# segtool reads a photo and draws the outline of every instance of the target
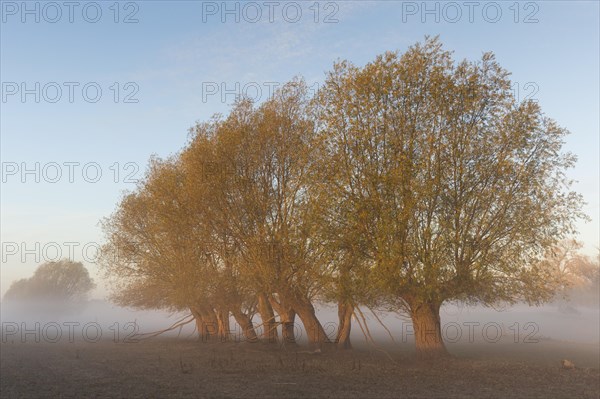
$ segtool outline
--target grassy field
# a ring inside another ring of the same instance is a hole
[[[536,344],[514,344],[509,341],[502,341],[495,344],[459,344],[448,346],[454,358],[436,362],[415,360],[409,344],[377,349],[360,346],[351,351],[325,350],[321,353],[312,353],[301,346],[283,349],[273,345],[241,343],[201,343],[196,341],[161,338],[135,343],[116,343],[107,340],[94,343],[5,343],[1,345],[1,396],[6,398],[27,397],[173,397],[264,398],[330,397],[341,398],[505,398],[599,398],[600,392],[599,349],[597,345],[574,344],[546,339]],[[574,361],[577,367],[572,370],[563,369],[560,362],[564,357]]]

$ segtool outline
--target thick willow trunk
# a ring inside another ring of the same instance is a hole
[[[338,305],[338,315],[339,323],[336,341],[338,348],[343,349],[351,349],[352,347],[350,339],[352,316],[354,311],[354,307],[350,302],[341,301]]]
[[[433,303],[420,303],[418,304],[411,304],[411,315],[415,337],[417,355],[422,358],[431,358],[447,356],[448,353],[443,341],[441,330],[440,305]]]
[[[213,339],[218,337],[218,321],[215,313],[213,309],[207,308],[205,309],[201,309],[200,312],[202,316],[203,323],[203,327],[207,333],[208,340]]]
[[[278,301],[271,297],[269,300],[272,306],[275,310],[279,316],[282,329],[282,338],[283,344],[296,344],[295,335],[295,321],[296,313],[291,306],[287,306],[285,301],[278,302]]]
[[[301,301],[293,301],[293,308],[296,312],[301,320],[307,333],[308,342],[310,347],[315,348],[321,348],[324,343],[329,343],[330,341],[325,332],[320,322],[316,316],[314,306],[308,301],[299,300]]]
[[[239,325],[244,335],[246,341],[253,343],[257,341],[258,339],[256,332],[253,325],[252,319],[246,314],[239,309],[233,309],[232,313],[236,321]]]
[[[218,332],[217,330],[219,340],[222,342],[227,342],[230,338],[230,326],[229,311],[223,310],[215,310],[217,320]]]
[[[284,344],[296,344],[295,335],[295,324],[296,312],[292,309],[285,311],[280,315],[282,326],[282,338]]]
[[[218,324],[217,319],[214,313],[211,309],[200,307],[194,307],[190,309],[195,319],[198,332],[199,339],[204,342],[216,337],[217,337],[218,333]]]
[[[260,294],[258,297],[258,310],[261,317],[263,328],[262,336],[262,340],[268,343],[277,343],[277,327],[275,319],[275,314],[266,294]]]
[[[199,340],[204,342],[204,341],[208,340],[208,332],[205,326],[202,316],[199,311],[198,311],[194,308],[190,308],[191,313],[194,317]]]

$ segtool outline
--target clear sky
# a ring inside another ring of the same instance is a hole
[[[4,293],[13,280],[29,276],[39,263],[72,253],[73,258],[89,266],[93,276],[100,282],[93,259],[96,246],[103,241],[98,221],[112,212],[123,191],[135,187],[134,179],[142,176],[150,155],[168,156],[185,145],[189,127],[217,112],[226,113],[236,93],[245,92],[260,101],[274,87],[300,74],[317,87],[336,59],[347,59],[361,66],[386,50],[403,50],[428,35],[439,35],[446,48],[455,52],[456,59],[478,59],[486,51],[494,51],[500,64],[510,71],[519,98],[535,98],[546,113],[572,132],[565,147],[579,156],[579,162],[570,175],[587,202],[585,210],[593,221],[578,225],[586,253],[592,255],[599,244],[599,5],[598,1],[478,2],[337,1],[259,2],[144,1],[130,2],[26,2],[1,0],[0,77],[2,84],[1,117],[1,228],[2,256],[0,293]],[[105,292],[101,284],[95,295],[101,298]]]

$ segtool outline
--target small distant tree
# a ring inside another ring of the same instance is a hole
[[[543,261],[545,267],[552,271],[557,282],[558,289],[556,295],[559,302],[563,305],[565,300],[575,305],[580,304],[598,304],[600,281],[600,267],[599,258],[595,260],[578,252],[582,247],[581,243],[572,239],[561,241],[547,250],[546,256]]]
[[[64,259],[57,262],[48,262],[41,265],[37,268],[32,277],[15,281],[6,292],[4,298],[9,301],[44,301],[61,302],[80,303],[86,300],[90,291],[96,286],[91,278],[87,270],[82,263]]]

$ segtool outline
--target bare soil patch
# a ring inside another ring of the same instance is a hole
[[[365,346],[349,351],[326,350],[313,354],[302,346],[281,349],[275,345],[239,343],[202,343],[190,340],[154,339],[137,343],[115,343],[108,341],[93,343],[5,343],[1,345],[0,392],[2,398],[45,397],[59,398],[78,397],[148,397],[265,398],[590,398],[600,398],[599,346],[572,344],[548,340],[534,345],[514,344],[503,342],[492,345],[474,344],[458,344],[450,347],[454,358],[436,361],[417,361],[406,344],[385,348],[386,353]],[[563,369],[560,362],[567,357],[577,365],[573,370]]]

